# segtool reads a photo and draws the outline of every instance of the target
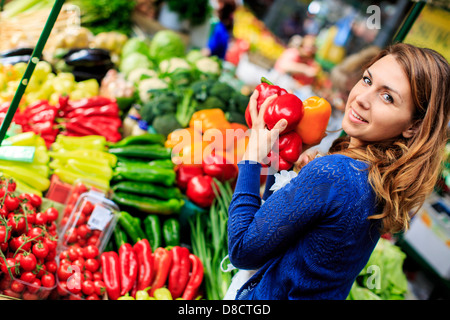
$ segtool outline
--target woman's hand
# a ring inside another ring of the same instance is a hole
[[[306,149],[299,157],[297,161],[294,164],[294,168],[297,170],[299,170],[304,166],[315,158],[319,152],[319,150],[317,149]]]
[[[267,130],[263,117],[268,106],[278,95],[269,96],[260,107],[259,114],[257,110],[257,100],[259,93],[256,89],[250,97],[249,108],[252,123],[252,127],[250,130],[250,135],[247,148],[243,156],[242,160],[248,160],[262,163],[274,145],[278,140],[279,134],[287,127],[287,120],[283,119],[279,120],[271,130]]]

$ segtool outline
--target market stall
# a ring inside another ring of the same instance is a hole
[[[204,37],[209,23],[207,17],[195,22],[195,12],[185,12],[194,28],[175,27],[158,18],[164,8],[157,2],[135,1],[111,1],[107,15],[101,8],[102,1],[66,1],[56,18],[28,80],[24,80],[37,43],[55,1],[11,1],[2,3],[0,30],[0,116],[4,135],[0,149],[0,195],[3,199],[0,217],[0,293],[2,298],[30,300],[223,300],[236,270],[224,271],[228,253],[227,228],[228,210],[238,172],[237,163],[242,159],[248,140],[247,130],[251,127],[248,108],[249,94],[256,88],[264,99],[274,92],[298,109],[288,110],[292,127],[282,136],[283,148],[269,157],[277,172],[291,169],[303,150],[320,142],[324,137],[333,107],[328,101],[317,96],[302,99],[284,89],[283,82],[271,83],[271,68],[287,46],[246,7],[238,7],[233,33],[234,39],[224,60],[202,54],[199,37]],[[401,267],[406,255],[390,241],[382,238],[367,266],[356,279],[348,299],[406,299],[409,290]],[[374,263],[390,274],[380,287],[366,288],[373,271],[367,268]],[[318,78],[315,89],[329,86],[325,66]],[[273,110],[266,114],[272,126],[280,119],[282,111]],[[260,183],[262,191],[265,183],[263,176]]]

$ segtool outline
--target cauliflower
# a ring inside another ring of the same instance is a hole
[[[172,73],[176,71],[178,69],[186,70],[190,70],[191,68],[189,64],[185,59],[177,57],[172,57],[174,58],[167,59],[160,62],[159,67],[161,73]]]
[[[221,69],[220,63],[215,59],[210,57],[204,57],[197,60],[196,59],[195,65],[198,70],[204,73],[207,73],[215,75],[220,75]]]
[[[137,84],[142,80],[146,78],[151,78],[156,76],[158,73],[154,70],[146,68],[141,67],[135,69],[131,71],[130,72],[127,77],[127,80],[136,85]]]
[[[151,77],[153,78],[148,78],[143,80],[139,82],[138,87],[138,91],[140,100],[144,103],[148,102],[151,98],[151,94],[150,90],[160,89],[164,89],[168,87],[168,84],[164,81],[156,77]]]

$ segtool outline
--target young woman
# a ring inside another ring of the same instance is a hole
[[[256,110],[256,91],[251,98],[251,109],[253,125],[249,143],[243,159],[239,164],[239,174],[229,211],[228,233],[230,262],[237,268],[259,270],[237,291],[236,299],[345,299],[356,277],[366,264],[380,236],[385,233],[406,230],[411,218],[432,190],[437,180],[447,135],[450,101],[450,68],[447,61],[434,51],[405,44],[396,44],[384,50],[369,64],[361,79],[350,92],[342,125],[347,137],[336,140],[327,155],[315,158],[302,167],[298,175],[282,188],[274,192],[261,204],[259,178],[263,159],[267,156],[268,148],[262,148],[256,141],[267,141],[270,149],[285,126],[285,120],[280,120],[272,131],[266,130],[262,115],[272,97],[267,99],[258,114]]]

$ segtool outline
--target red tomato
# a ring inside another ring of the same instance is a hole
[[[2,217],[6,217],[8,214],[8,210],[7,212],[6,208],[2,207],[0,209],[0,216]],[[0,198],[4,197],[0,195]]]
[[[14,238],[12,238],[9,242],[9,246],[10,248],[14,253],[20,246],[22,251],[29,251],[31,248],[31,244],[33,244],[29,241],[28,240],[29,238],[25,235],[23,234],[19,236]]]
[[[30,202],[35,208],[41,207],[40,206],[42,203],[42,199],[39,195],[33,194],[31,194],[33,193],[29,194]]]
[[[93,280],[96,281],[96,280],[103,281],[103,277],[102,272],[98,271],[94,272],[93,273]]]
[[[35,255],[31,253],[28,254],[24,253],[20,253],[16,256],[16,260],[19,264],[20,268],[24,271],[32,271],[36,268],[37,262]]]
[[[86,215],[90,215],[92,212],[94,208],[94,206],[91,202],[86,200],[83,204],[82,208],[82,212]]]
[[[89,238],[87,241],[88,246],[89,245],[93,245],[97,246],[97,245],[99,241],[99,237],[94,235],[90,237]]]
[[[67,296],[69,294],[67,290],[67,285],[66,281],[62,281],[60,278],[59,281],[57,283],[57,289],[56,287],[57,293],[61,296]]]
[[[67,284],[67,290],[72,293],[74,294],[81,293],[81,277],[79,274],[75,273],[74,275],[68,278],[66,282]]]
[[[23,272],[20,277],[20,280],[28,283],[32,283],[36,278],[36,276],[33,272],[29,271],[25,272]]]
[[[57,263],[55,259],[48,261],[45,262],[45,265],[48,272],[55,274],[57,271],[58,267]]]
[[[81,194],[89,190],[87,188],[82,182],[78,182],[74,187],[73,192],[76,193]]]
[[[27,236],[32,239],[36,242],[43,239],[43,237],[45,234],[44,230],[42,228],[38,227],[34,227],[28,230]]]
[[[36,268],[37,268],[38,272],[37,275],[36,273],[37,278],[41,279],[42,282],[42,276],[46,274],[47,272],[45,264],[38,264]]]
[[[5,242],[9,240],[11,236],[11,232],[7,231],[6,226],[2,225],[0,225],[0,242]]]
[[[74,260],[78,259],[79,255],[75,247],[70,247],[68,250],[68,258],[72,261],[76,261]]]
[[[105,283],[101,280],[96,280],[95,282],[94,280],[95,293],[99,296],[103,296],[106,291],[106,287]]]
[[[31,205],[31,199],[30,194],[25,193],[21,193],[18,197],[19,198],[21,202],[26,203],[30,203]]]
[[[21,293],[25,288],[25,285],[17,280],[13,280],[10,287],[11,290],[17,293]]]
[[[22,293],[22,296],[23,300],[39,300],[39,298],[37,294],[33,293],[29,292],[31,291],[26,290],[26,291]]]
[[[84,212],[79,212],[78,215],[78,219],[76,223],[76,226],[80,226],[84,224],[86,224],[86,214],[82,213]]]
[[[52,251],[56,249],[57,245],[57,241],[53,239],[45,237],[43,240],[44,243],[46,243],[49,249],[49,251]]]
[[[90,231],[91,231],[86,224],[81,224],[77,229],[77,234],[81,237],[79,238],[86,239],[90,235]]]
[[[53,274],[51,273],[45,273],[41,278],[41,282],[43,287],[50,288],[52,288],[55,284],[55,279]]]
[[[100,300],[99,296],[97,294],[93,294],[88,296],[84,299],[87,300]]]
[[[35,224],[40,225],[45,225],[47,222],[47,216],[45,212],[38,212],[37,214],[36,212]]]
[[[66,281],[72,274],[73,269],[72,268],[70,264],[66,263],[61,263],[59,267],[58,268],[57,273],[58,279],[62,281]]]
[[[93,281],[89,280],[84,280],[82,283],[82,290],[83,294],[87,295],[88,296],[94,293],[95,291],[95,289]]]
[[[49,207],[45,212],[47,215],[47,220],[50,221],[56,221],[59,215],[59,214],[58,210],[54,207]]]
[[[74,266],[78,267],[80,271],[83,271],[85,267],[85,262],[84,258],[80,257],[77,258],[77,259],[72,262],[72,266]]]
[[[36,219],[36,214],[33,210],[33,212],[28,212],[27,215],[27,219],[28,223],[33,224],[35,223]]]
[[[7,210],[12,211],[16,210],[19,206],[20,202],[19,198],[18,198],[11,194],[7,194],[5,198],[4,199],[4,204]]]
[[[83,280],[92,280],[93,282],[93,274],[92,272],[88,270],[84,270],[83,275]]]
[[[67,231],[64,235],[65,240],[70,244],[76,242],[77,238],[77,229],[73,228],[71,228],[67,230]]]
[[[32,248],[32,251],[35,256],[39,259],[43,259],[48,255],[49,251],[48,245],[44,242],[40,241],[39,242],[34,244]]]
[[[86,259],[85,264],[84,263],[86,269],[92,272],[96,272],[98,269],[100,265],[98,260],[90,258],[88,259]]]
[[[41,283],[40,279],[37,279],[37,278],[33,280],[30,285],[27,286],[27,291],[29,291],[31,293],[35,293],[39,291],[41,287]]]
[[[99,250],[97,246],[90,244],[92,245],[89,245],[84,248],[83,249],[83,256],[88,259],[89,258],[95,258],[98,256],[99,252]]]

